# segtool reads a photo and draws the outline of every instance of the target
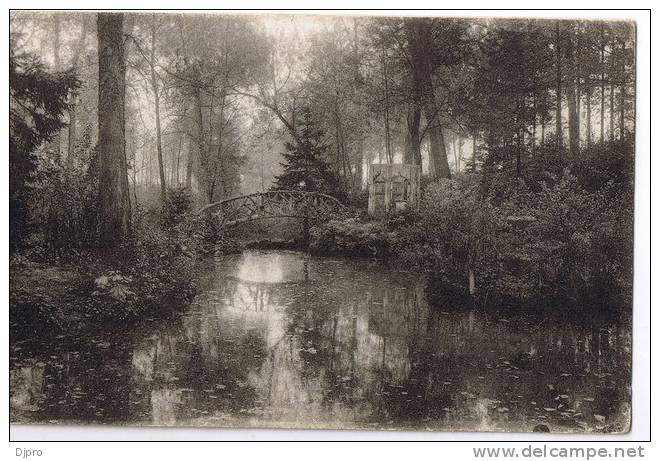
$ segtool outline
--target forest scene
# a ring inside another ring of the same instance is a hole
[[[10,415],[12,423],[435,430],[440,431],[627,432],[630,426],[636,68],[636,24],[622,21],[230,13],[10,11]]]

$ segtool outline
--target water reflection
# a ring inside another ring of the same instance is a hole
[[[629,410],[630,356],[630,327],[608,324],[576,325],[549,319],[536,324],[526,320],[511,321],[474,312],[439,312],[426,305],[422,281],[414,274],[395,271],[375,262],[316,258],[294,252],[249,252],[219,260],[203,281],[201,292],[191,307],[173,319],[154,321],[135,332],[74,339],[65,337],[13,345],[11,361],[11,413],[13,421],[70,421],[168,425],[215,425],[317,427],[382,427],[454,430],[529,430],[542,423],[556,431],[625,429]]]

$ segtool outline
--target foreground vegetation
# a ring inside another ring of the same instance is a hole
[[[111,252],[102,252],[79,245],[66,248],[54,246],[55,241],[34,235],[29,246],[22,252],[13,256],[10,262],[10,289],[12,333],[16,337],[45,332],[55,333],[76,331],[94,327],[125,326],[147,317],[162,315],[171,309],[185,307],[195,294],[195,272],[198,256],[207,244],[204,236],[198,232],[192,232],[194,221],[181,215],[176,221],[169,221],[164,214],[138,210],[132,223],[133,237]]]

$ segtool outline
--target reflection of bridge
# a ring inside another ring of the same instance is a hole
[[[199,211],[199,215],[215,216],[219,220],[219,224],[223,227],[231,226],[240,223],[259,219],[272,218],[305,218],[315,221],[326,219],[333,213],[339,213],[345,210],[345,206],[332,196],[315,192],[275,190],[236,197],[227,199],[207,205]]]

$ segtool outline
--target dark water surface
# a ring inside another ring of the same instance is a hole
[[[554,319],[515,319],[472,311],[453,312],[451,306],[430,308],[425,299],[424,278],[371,261],[310,257],[303,253],[276,251],[252,251],[208,263],[207,275],[200,282],[200,293],[190,307],[166,318],[149,321],[130,331],[100,332],[80,338],[65,336],[11,344],[10,371],[11,418],[13,422],[240,426],[386,428],[454,430],[529,431],[541,423],[553,431],[618,431],[628,429],[631,346],[630,326],[605,322],[582,324]]]

